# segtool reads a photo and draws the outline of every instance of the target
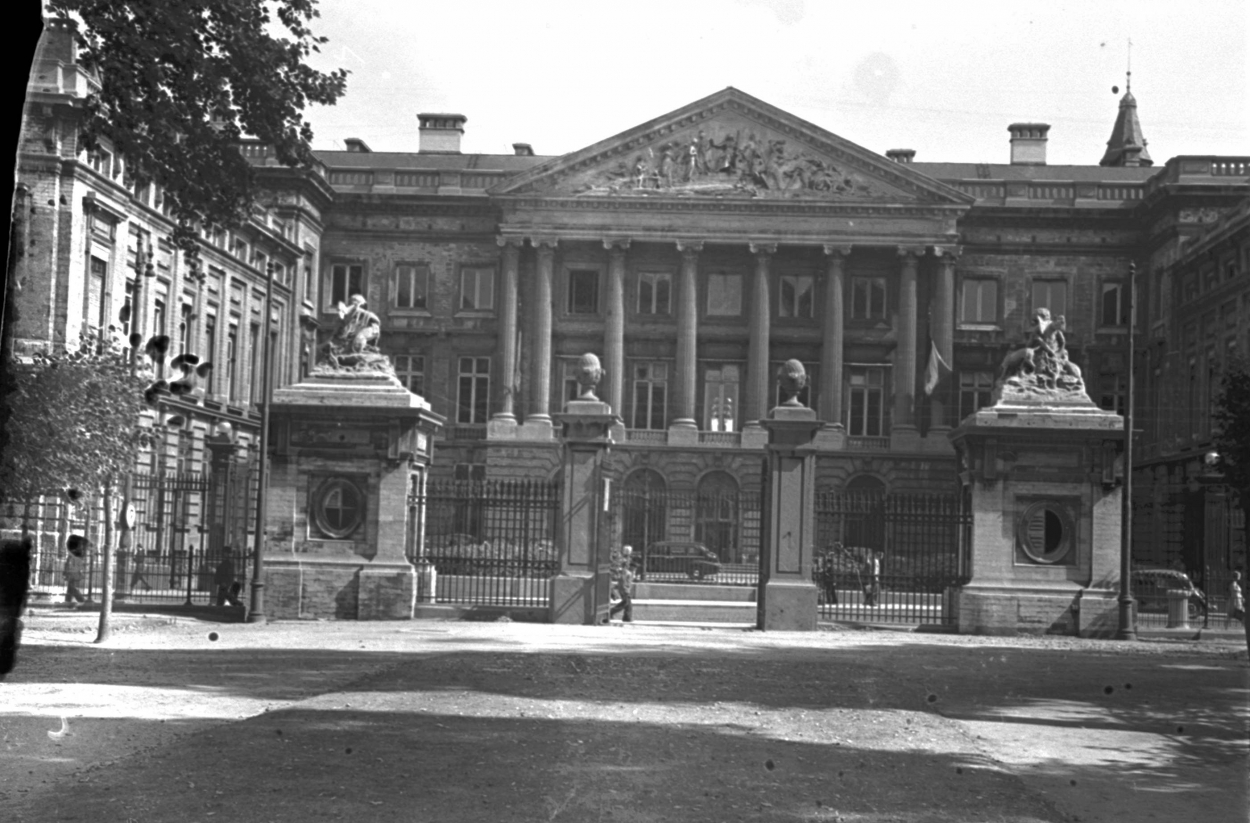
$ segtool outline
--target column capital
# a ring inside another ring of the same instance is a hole
[[[602,241],[604,249],[611,251],[627,251],[632,243],[630,238],[603,238]]]
[[[689,254],[696,255],[703,250],[704,241],[700,240],[679,240],[675,240],[677,249],[682,255]]]
[[[926,254],[926,246],[911,246],[899,245],[897,248],[897,254],[906,260],[922,257]]]
[[[760,255],[771,255],[776,253],[778,244],[774,242],[758,242],[752,241],[748,243],[751,254]]]
[[[849,244],[828,244],[823,244],[823,251],[825,255],[836,258],[843,258],[849,255],[852,251],[853,247]]]
[[[558,238],[549,236],[529,236],[528,239],[532,247],[538,250],[554,251],[558,244]]]
[[[507,236],[501,235],[496,237],[496,242],[498,246],[506,248],[515,248],[519,249],[525,243],[525,238],[518,236]]]
[[[935,256],[941,258],[946,259],[953,262],[961,256],[962,252],[962,247],[958,245],[953,245],[949,246],[933,246]]]

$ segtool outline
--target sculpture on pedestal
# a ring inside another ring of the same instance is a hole
[[[377,341],[380,336],[380,321],[377,315],[366,309],[366,301],[362,294],[352,294],[349,305],[338,303],[339,324],[328,341],[321,346],[322,360],[313,371],[318,373],[331,372],[380,372],[393,374],[394,370],[389,358],[378,349]]]
[[[585,353],[580,360],[577,373],[577,379],[580,390],[577,400],[599,401],[594,391],[604,375],[604,371],[597,356],[592,353]]]
[[[1035,313],[1024,347],[1010,351],[1003,361],[995,389],[996,401],[1025,400],[1035,402],[1057,401],[1090,403],[1079,367],[1069,359],[1064,333],[1065,319],[1062,315],[1052,318],[1048,308],[1039,308]]]
[[[791,407],[802,406],[802,402],[798,400],[798,394],[807,386],[807,377],[805,369],[802,363],[796,359],[789,359],[778,369],[777,376],[781,390],[786,399],[781,405]]]

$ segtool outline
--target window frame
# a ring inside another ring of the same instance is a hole
[[[1066,316],[1070,295],[1070,285],[1067,278],[1057,277],[1032,277],[1030,284],[1030,316],[1034,315],[1039,308],[1047,308],[1052,318],[1057,318],[1061,316]],[[1063,306],[1058,310],[1050,304],[1054,302],[1049,299],[1052,289],[1056,286],[1062,286],[1063,292]],[[1044,303],[1038,299],[1039,287],[1045,287],[1047,299]]]
[[[495,311],[497,288],[497,266],[492,263],[466,263],[459,266],[456,310],[457,314],[472,313],[491,313]],[[472,277],[475,304],[465,306],[467,277]],[[483,302],[482,287],[484,283],[489,287],[489,300]]]
[[[404,353],[391,355],[392,360],[397,376],[407,389],[412,393],[425,397],[426,354]],[[414,378],[418,381],[420,390],[414,389],[412,382]],[[414,364],[418,366],[414,369]]]
[[[457,361],[456,420],[457,425],[479,425],[488,422],[490,414],[490,382],[491,356],[459,355]],[[469,381],[469,394],[467,406],[465,394],[466,380]],[[466,361],[471,361],[473,371],[464,371]]]
[[[390,307],[401,312],[417,312],[428,313],[430,308],[429,304],[430,268],[428,264],[417,262],[399,262],[394,265],[391,281],[391,294]],[[405,278],[409,280],[409,305],[403,305],[400,298],[403,292],[402,284]],[[421,282],[420,306],[418,305],[417,286]]]
[[[777,317],[782,319],[805,320],[814,320],[816,316],[817,290],[817,279],[813,274],[792,272],[779,275],[777,279]],[[805,292],[807,299],[806,313],[803,313],[803,295],[793,286],[794,290],[791,302],[795,305],[787,305],[786,296],[786,285],[795,281],[806,281],[808,287]]]
[[[990,370],[972,369],[974,370],[960,370],[958,377],[958,403],[957,412],[961,420],[981,409],[992,405],[992,397],[995,380],[995,373]],[[983,394],[985,398],[985,404],[979,402]],[[974,402],[970,404],[966,400],[971,396]],[[969,382],[966,378],[972,378]]]
[[[747,373],[746,363],[741,361],[705,361],[699,363],[700,384],[702,399],[701,429],[710,432],[737,432],[741,430],[741,402],[745,378]],[[736,371],[734,380],[726,379],[725,373],[728,368]],[[727,397],[726,387],[732,387]]]
[[[869,323],[881,323],[888,322],[890,305],[888,277],[881,275],[868,275],[853,275],[848,278],[847,287],[850,293],[847,300],[848,308],[847,318],[851,322],[862,324]],[[868,285],[867,300],[864,314],[858,314],[859,306],[857,300],[857,287],[860,283]],[[877,290],[872,287],[879,287],[881,302],[879,314],[874,314],[874,296]]]
[[[845,412],[846,428],[848,436],[863,437],[888,437],[890,433],[891,373],[891,364],[848,363],[845,368],[845,382],[846,407]],[[879,406],[875,415],[878,430],[875,434],[870,429],[870,410],[868,401],[874,392],[879,394]],[[863,411],[862,431],[856,430],[855,407],[858,393],[863,393],[865,400]],[[862,373],[866,379],[876,372],[880,375],[879,383],[866,383],[861,386],[856,386],[855,379],[858,373]]]
[[[635,313],[640,316],[651,317],[658,317],[671,316],[673,307],[673,272],[664,270],[646,270],[637,272],[635,279]],[[659,291],[655,286],[660,282],[667,283],[667,292],[665,296],[665,305],[663,310],[658,310],[657,305],[659,301],[658,295]],[[644,309],[643,302],[643,287],[648,278],[654,278],[650,284],[651,292],[650,309]]]
[[[629,405],[630,419],[630,428],[644,430],[667,430],[669,414],[668,409],[671,394],[669,383],[670,361],[662,360],[636,360],[630,362],[630,377],[629,381],[630,401]],[[662,372],[658,377],[652,374],[644,377],[639,375],[639,369],[658,370]],[[645,425],[638,425],[638,415],[640,406],[645,406]],[[639,385],[647,386],[647,396],[644,401],[639,395]],[[657,409],[656,390],[658,385],[661,395]]]
[[[1102,281],[1100,289],[1099,306],[1099,328],[1114,329],[1120,329],[1127,328],[1129,324],[1127,298],[1128,281],[1116,279],[1107,279]],[[1107,322],[1109,293],[1115,293],[1115,310],[1116,322]]]
[[[602,315],[602,268],[592,265],[581,265],[574,264],[566,266],[564,271],[565,289],[565,315],[572,317],[594,317]],[[578,275],[589,275],[585,280],[588,284],[593,282],[594,292],[594,310],[581,310],[576,307],[576,302],[575,282],[582,279]]]
[[[973,274],[962,277],[960,283],[958,313],[958,325],[962,328],[999,328],[1001,314],[1001,298],[1000,278],[990,275],[979,275]],[[977,289],[976,301],[977,311],[975,318],[969,318],[966,313],[970,287]],[[986,302],[984,292],[985,286],[991,286],[993,290],[990,309],[991,317],[987,320],[982,311]]]
[[[359,293],[367,298],[367,275],[364,262],[332,262],[328,264],[327,288],[325,292],[327,299],[326,309],[332,312],[340,302],[347,304],[352,294]],[[337,280],[340,269],[344,275],[342,296],[338,297],[338,285]],[[352,290],[353,269],[357,273],[359,278],[356,289]]]
[[[729,319],[742,317],[746,301],[745,297],[746,281],[745,275],[740,271],[721,269],[708,272],[705,278],[705,299],[703,303],[703,316],[708,319],[717,318],[725,318]],[[716,295],[713,284],[718,281],[737,283],[736,296],[736,312],[722,311],[713,311],[713,300]]]

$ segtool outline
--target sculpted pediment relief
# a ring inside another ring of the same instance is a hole
[[[688,107],[590,147],[543,164],[501,186],[494,194],[568,197],[750,199],[880,203],[966,203],[966,197],[943,185],[731,88],[726,90]]]

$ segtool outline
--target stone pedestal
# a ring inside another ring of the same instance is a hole
[[[270,414],[272,459],[266,521],[268,540],[264,557],[267,613],[276,618],[302,618],[411,619],[418,590],[415,569],[408,559],[414,538],[413,488],[419,488],[432,456],[433,434],[443,421],[422,398],[409,392],[393,375],[377,372],[318,372],[301,383],[275,390]]]
[[[1123,418],[1100,409],[1086,399],[1082,402],[1002,402],[969,416],[949,435],[958,455],[961,479],[972,517],[967,573],[971,580],[952,594],[960,632],[984,634],[1050,633],[1110,636],[1116,631],[1120,560],[1121,510],[1117,459],[1121,453]]]
[[[761,424],[768,434],[761,527],[762,551],[757,617],[757,628],[764,630],[816,630],[819,591],[812,580],[815,536],[815,438],[823,426],[813,410],[796,405],[776,407]]]
[[[550,583],[550,622],[587,625],[599,623],[606,619],[609,606],[610,579],[609,552],[606,544],[604,506],[604,460],[611,441],[610,430],[621,422],[606,402],[580,398],[566,404],[565,412],[555,416],[563,431],[564,445],[562,490],[563,494],[559,552],[560,570]]]

